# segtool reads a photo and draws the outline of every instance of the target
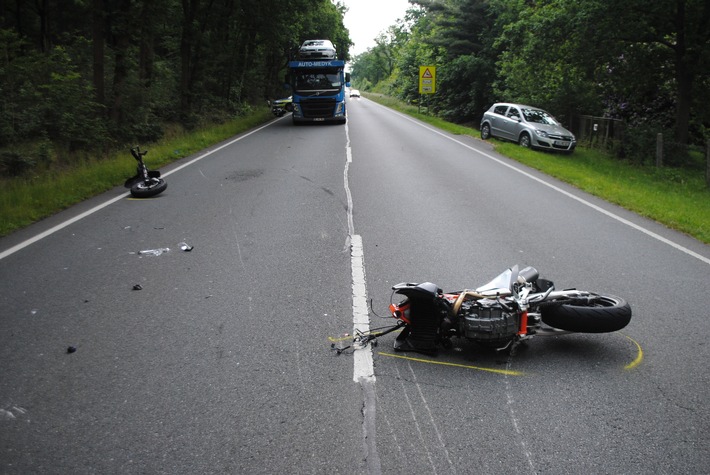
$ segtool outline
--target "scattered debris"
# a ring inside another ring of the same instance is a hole
[[[170,249],[168,248],[160,248],[156,249],[142,250],[137,253],[140,255],[146,255],[159,256],[170,251]]]
[[[139,284],[135,284],[132,288],[132,290],[136,291],[141,290],[144,288]]]
[[[0,408],[0,420],[14,420],[18,418],[18,416],[22,416],[26,414],[27,410],[21,407],[14,406],[9,409]]]
[[[188,244],[185,242],[180,242],[178,245],[181,250],[185,252],[189,252],[193,250],[194,246],[192,246]]]
[[[67,349],[67,353],[70,354],[75,353],[77,350],[77,348],[73,346],[69,346]]]

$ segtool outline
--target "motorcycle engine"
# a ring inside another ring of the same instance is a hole
[[[460,334],[471,340],[481,343],[497,345],[507,343],[519,331],[519,321],[517,313],[505,309],[497,300],[487,299],[473,301],[465,301],[461,306],[458,317]]]

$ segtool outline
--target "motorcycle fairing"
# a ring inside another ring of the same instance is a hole
[[[397,336],[394,347],[396,351],[412,351],[430,355],[436,354],[441,320],[445,316],[439,301],[443,294],[441,289],[431,282],[419,283],[403,283],[393,286],[393,290],[397,293],[405,296],[406,300],[398,304],[393,304],[389,307],[393,313],[409,325]]]
[[[513,267],[506,270],[488,283],[476,289],[476,292],[488,296],[508,296],[514,293],[516,284],[534,283],[538,283],[539,272],[533,267],[529,266],[520,270],[518,265],[514,265]],[[543,285],[549,287],[552,282],[546,281]]]
[[[513,285],[516,281],[519,273],[519,268],[517,264],[511,268],[507,269],[492,280],[486,284],[475,289],[480,294],[491,296],[507,296],[512,294],[513,290]]]
[[[423,283],[402,283],[394,285],[392,288],[395,292],[407,296],[414,295],[429,296],[433,298],[442,293],[442,291],[436,284],[429,282],[425,282]]]

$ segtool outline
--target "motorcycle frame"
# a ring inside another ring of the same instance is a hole
[[[586,291],[582,291],[575,289],[570,289],[555,291],[552,287],[545,292],[530,293],[532,286],[526,283],[519,293],[513,292],[503,295],[499,292],[495,293],[481,293],[467,290],[451,293],[443,293],[441,297],[452,305],[452,315],[458,316],[460,305],[467,297],[475,300],[482,299],[495,299],[504,305],[506,299],[515,303],[516,307],[515,311],[520,316],[520,323],[515,340],[519,341],[534,336],[549,336],[573,333],[569,331],[557,329],[552,327],[542,327],[540,313],[536,311],[538,305],[544,302],[551,302],[576,298],[587,298],[596,296],[596,294]],[[389,307],[391,315],[405,326],[411,324],[407,316],[407,312],[410,303],[406,300],[398,304],[391,303]],[[529,326],[530,321],[535,322]]]

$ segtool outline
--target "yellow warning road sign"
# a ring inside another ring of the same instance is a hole
[[[420,66],[419,73],[419,94],[431,94],[435,93],[436,89],[436,66]]]

